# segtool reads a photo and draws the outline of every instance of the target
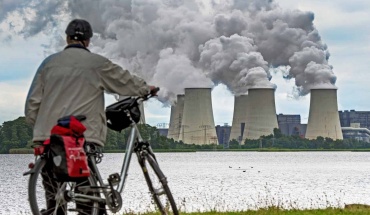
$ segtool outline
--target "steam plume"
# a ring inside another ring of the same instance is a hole
[[[62,33],[69,20],[73,18],[83,18],[89,20],[96,33],[92,41],[92,50],[108,57],[152,83],[162,87],[160,95],[161,100],[173,101],[186,87],[208,87],[223,82],[234,94],[243,94],[250,87],[276,87],[270,83],[269,68],[283,66],[290,68],[285,74],[287,78],[294,78],[300,95],[306,95],[312,87],[322,86],[334,88],[336,78],[328,61],[330,55],[326,45],[322,42],[319,34],[313,23],[314,14],[310,12],[284,10],[271,0],[228,0],[220,1],[212,0],[208,2],[197,0],[105,0],[98,1],[81,0],[45,0],[3,1],[0,10],[0,23],[18,23],[22,30],[17,32],[29,37],[40,33],[54,32],[53,46],[60,48],[63,33],[56,34],[57,30]]]

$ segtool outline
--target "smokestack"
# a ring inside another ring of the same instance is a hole
[[[278,124],[277,120],[275,102],[275,96],[274,98],[275,89],[271,88],[252,88],[248,90],[248,100],[246,108],[246,121],[243,138],[241,143],[243,144],[245,139],[257,139],[261,137],[259,136],[273,134],[273,129],[278,128]]]
[[[184,102],[183,117],[180,131],[179,140],[182,140],[184,143],[201,145],[206,144],[217,144],[217,138],[214,120],[213,115],[212,103],[211,98],[211,88],[185,88],[185,97]]]
[[[247,109],[246,111],[248,100],[248,95],[241,95],[239,96],[235,96],[233,118],[231,130],[230,137],[229,141],[234,139],[240,142],[241,141],[243,140],[245,126],[246,124],[246,116]]]
[[[337,89],[311,89],[310,109],[306,133],[306,139],[315,139],[319,136],[333,138],[331,139],[338,140],[336,139],[342,140],[343,136],[340,124],[338,109],[337,98]]]
[[[173,140],[178,141],[180,132],[182,119],[183,115],[184,104],[184,100],[185,96],[183,95],[177,95],[177,100],[176,104],[171,106],[171,113],[169,127],[168,133],[167,137],[170,138],[175,139]]]

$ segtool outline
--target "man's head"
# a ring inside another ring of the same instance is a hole
[[[87,21],[80,19],[75,19],[70,22],[67,27],[65,31],[65,32],[67,36],[67,42],[68,44],[79,43],[85,46],[86,47],[89,45],[90,39],[93,35],[93,32],[91,26]]]

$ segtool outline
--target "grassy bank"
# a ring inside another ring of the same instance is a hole
[[[240,152],[244,151],[263,152],[307,152],[321,152],[325,151],[330,152],[344,151],[361,152],[369,152],[370,150],[370,149],[289,149],[269,148],[264,148],[258,149],[260,148],[256,148],[252,149],[198,149],[195,151],[200,151],[198,152],[205,151],[209,152],[216,151],[225,151],[225,152],[229,151],[236,152],[240,151]]]
[[[10,149],[9,152],[9,154],[32,154],[34,153],[32,148],[13,148],[15,149]]]
[[[183,213],[179,213],[182,215],[370,215],[370,206],[366,205],[359,205],[353,204],[355,205],[348,205],[344,208],[328,208],[324,209],[304,210],[295,210],[297,209],[290,210],[286,210],[275,207],[272,207],[265,209],[243,211],[233,212],[219,212],[215,211],[205,212]],[[160,215],[160,213],[144,213],[140,215]],[[124,215],[133,215],[133,213],[127,213]]]

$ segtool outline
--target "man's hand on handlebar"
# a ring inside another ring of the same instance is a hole
[[[153,86],[149,86],[150,91],[150,95],[153,96],[157,96],[157,92],[161,89],[159,87]]]

